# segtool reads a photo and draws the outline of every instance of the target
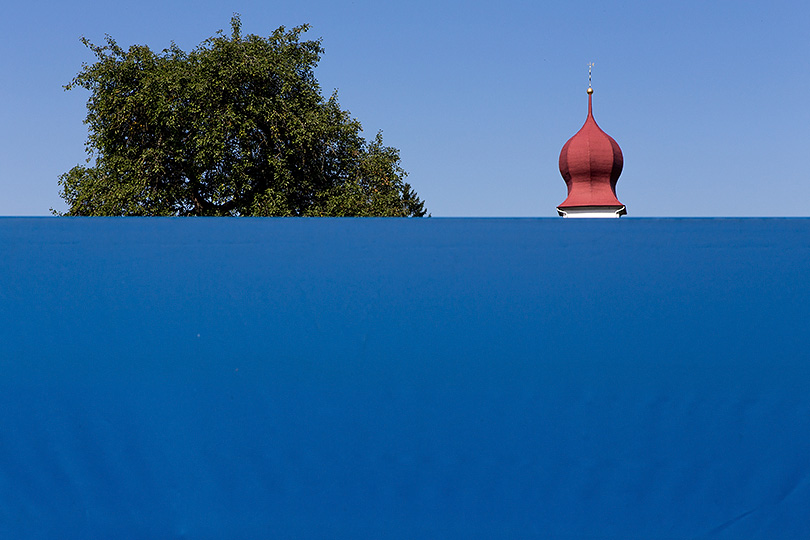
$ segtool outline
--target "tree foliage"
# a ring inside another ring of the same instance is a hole
[[[80,87],[91,91],[85,123],[89,126],[87,166],[77,166],[60,177],[61,195],[70,207],[65,215],[248,216],[424,216],[424,204],[406,181],[397,149],[384,145],[380,133],[370,142],[362,137],[360,123],[339,106],[336,94],[325,100],[313,72],[323,52],[320,41],[301,40],[306,25],[287,30],[282,26],[266,38],[241,34],[240,18],[234,15],[230,38],[220,31],[189,53],[174,45],[158,54],[143,45],[124,50],[109,35],[103,47],[82,39],[97,57],[95,63],[85,65],[65,89]]]

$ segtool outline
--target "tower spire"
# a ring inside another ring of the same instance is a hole
[[[566,142],[561,151],[559,161],[559,168],[568,189],[568,197],[557,208],[559,214],[564,217],[617,217],[626,214],[626,208],[616,197],[615,186],[623,167],[623,156],[619,145],[597,125],[593,115],[592,98],[592,69],[595,63],[589,63],[588,106],[588,115],[582,128]]]

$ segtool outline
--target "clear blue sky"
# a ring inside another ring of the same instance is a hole
[[[362,122],[368,138],[383,129],[386,144],[399,148],[409,179],[434,216],[553,216],[566,191],[557,167],[560,148],[586,119],[587,62],[596,62],[593,80],[595,119],[621,145],[626,163],[616,191],[632,216],[810,216],[810,113],[804,102],[810,85],[810,3],[804,1],[586,1],[422,1],[399,2],[322,0],[213,2],[209,0],[117,2],[44,2],[33,0],[4,7],[0,31],[0,215],[47,215],[50,208],[65,209],[58,195],[57,175],[84,161],[86,91],[61,89],[92,55],[78,40],[83,35],[100,44],[107,32],[122,45],[145,44],[160,51],[173,41],[189,50],[220,29],[227,29],[232,12],[241,12],[244,32],[267,36],[277,26],[313,25],[307,37],[322,38],[326,52],[316,73],[326,95],[338,88],[341,105]]]

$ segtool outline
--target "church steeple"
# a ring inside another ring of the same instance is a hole
[[[626,214],[626,207],[616,198],[615,187],[623,166],[623,156],[619,145],[597,125],[593,116],[593,89],[590,84],[590,70],[589,68],[588,113],[584,126],[562,147],[559,160],[559,168],[568,190],[568,197],[557,208],[559,214],[564,217],[617,217]]]

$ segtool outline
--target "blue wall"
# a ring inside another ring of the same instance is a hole
[[[129,219],[3,218],[0,229],[0,538],[507,538],[586,539],[800,538],[810,532],[810,219],[662,219],[580,220],[544,219]]]

